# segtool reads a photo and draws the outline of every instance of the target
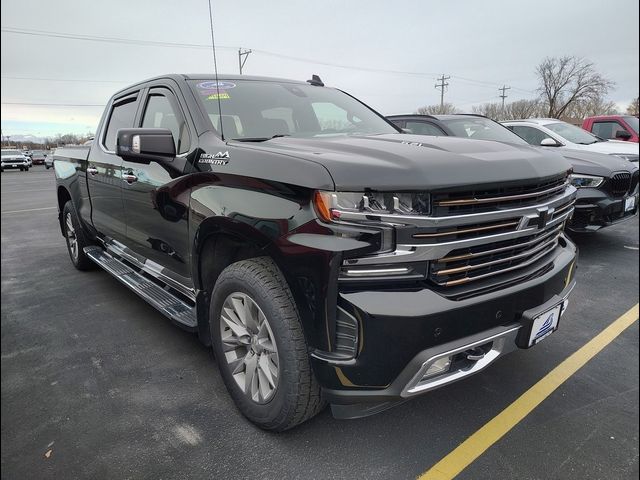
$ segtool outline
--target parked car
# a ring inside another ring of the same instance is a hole
[[[45,157],[45,162],[44,160],[45,167],[47,170],[54,167],[54,160],[55,150],[51,150]]]
[[[575,149],[615,155],[633,162],[638,162],[640,155],[638,144],[613,140],[607,140],[594,135],[579,127],[556,119],[526,119],[501,122],[532,145]]]
[[[30,160],[29,157],[25,156],[20,150],[8,149],[1,149],[1,160],[0,171],[4,171],[6,169],[18,169],[21,171],[28,171],[30,166],[29,164]]]
[[[34,150],[32,153],[31,159],[34,165],[41,165],[45,164],[45,160],[47,155],[44,151],[40,150]]]
[[[613,224],[630,219],[638,214],[638,183],[639,169],[637,163],[632,163],[614,156],[574,149],[558,149],[557,151],[574,167],[570,182],[579,189],[573,217],[568,222],[568,229],[578,232],[592,232]],[[525,141],[508,128],[492,120],[480,115],[398,115],[387,117],[398,126],[423,135],[442,135],[503,142],[520,145],[528,145]],[[555,149],[555,147],[539,147],[537,148]]]
[[[422,136],[404,134],[382,116],[343,91],[326,87],[317,76],[307,82],[230,75],[214,79],[209,75],[167,75],[138,83],[115,94],[107,105],[92,145],[55,150],[56,191],[60,226],[73,265],[81,271],[98,264],[180,326],[197,333],[202,342],[213,347],[223,381],[242,414],[264,429],[286,430],[313,416],[328,402],[339,419],[366,416],[475,373],[513,349],[532,347],[555,331],[573,287],[577,249],[562,229],[572,212],[577,190],[567,181],[570,165],[553,152],[522,146],[448,138],[426,141]]]
[[[587,117],[583,122],[582,128],[592,133],[601,138],[615,140],[625,141],[639,143],[639,121],[638,117],[626,115],[609,115],[607,116],[601,116]]]

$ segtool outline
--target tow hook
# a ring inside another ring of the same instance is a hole
[[[474,348],[468,350],[463,353],[466,355],[466,359],[470,361],[478,361],[484,358],[485,356],[485,352],[482,348],[478,347],[474,347]]]

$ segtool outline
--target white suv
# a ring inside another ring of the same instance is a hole
[[[508,128],[521,137],[531,145],[583,150],[614,155],[638,163],[639,153],[639,144],[621,141],[602,139],[581,128],[556,119],[544,119],[537,119],[517,120],[501,122]]]

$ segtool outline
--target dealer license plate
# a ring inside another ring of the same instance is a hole
[[[625,208],[624,206],[625,212],[633,210],[635,207],[636,202],[636,198],[634,195],[633,197],[629,197],[625,199]]]
[[[534,319],[529,340],[529,346],[537,344],[552,333],[557,329],[563,304],[561,303],[551,309],[541,314]]]

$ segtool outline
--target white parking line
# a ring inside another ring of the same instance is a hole
[[[8,211],[4,211],[0,212],[0,214],[11,214],[36,211],[47,210],[56,209],[59,207],[44,207],[42,208],[26,209],[20,210]]]

